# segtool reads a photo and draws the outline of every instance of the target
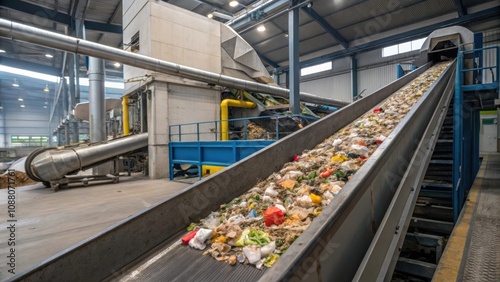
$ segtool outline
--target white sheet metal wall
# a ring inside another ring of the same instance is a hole
[[[351,87],[351,82],[350,73],[342,74],[301,83],[300,87],[301,91],[313,94],[320,96],[325,97],[346,101],[352,102]]]
[[[483,47],[491,47],[500,45],[500,29],[493,30],[487,31],[483,33]],[[497,66],[497,55],[498,55],[494,49],[485,50],[483,54],[483,66],[486,67]],[[490,70],[483,70],[483,80],[485,83],[489,83],[493,82],[493,78],[492,71],[494,74],[495,68]]]
[[[376,50],[357,55],[358,69],[358,95],[362,92],[364,96],[369,95],[384,86],[390,83],[396,79],[396,68],[397,62],[412,62],[414,58],[418,55],[418,51],[410,52],[385,58],[381,56],[382,49]],[[301,91],[321,96],[352,102],[351,77],[350,68],[351,70],[351,58],[344,59],[333,60],[333,69],[330,71],[302,78],[301,86]],[[285,77],[281,76],[280,84],[283,85]]]
[[[358,71],[358,94],[364,91],[363,96],[366,96],[371,94],[377,90],[396,80],[396,64],[387,65],[378,67],[363,69],[365,70]]]
[[[4,139],[0,139],[0,144],[4,142],[6,147],[11,147],[11,135],[38,136],[48,136],[49,113],[46,109],[20,108],[10,108],[4,107]]]

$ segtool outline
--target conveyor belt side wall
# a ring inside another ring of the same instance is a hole
[[[56,281],[82,280],[91,281],[102,280],[113,272],[123,267],[186,227],[189,223],[203,218],[222,204],[227,202],[247,191],[260,180],[265,178],[282,167],[287,162],[291,161],[293,155],[313,147],[378,104],[429,68],[431,64],[427,64],[370,95],[304,128],[227,168],[225,172],[211,176],[144,210],[43,262],[31,269],[13,278]],[[303,234],[299,239],[307,241],[306,245],[298,245],[283,257],[283,262],[279,265],[278,271],[286,269],[285,275],[289,275],[294,266],[286,266],[282,263],[290,263],[301,267],[306,257],[301,256],[311,254],[315,243],[325,243],[331,236],[328,229],[324,226],[317,230],[310,228],[310,232]],[[374,199],[358,194],[352,194],[346,204],[332,206],[336,211],[329,220],[318,218],[318,225],[330,224],[334,221],[342,222],[353,217],[342,212],[351,209],[349,203],[353,200],[359,201],[359,197],[363,197],[363,203],[369,207],[371,202],[387,196],[381,194],[373,195]],[[369,218],[355,217],[352,222],[352,233],[340,235],[357,238],[366,243],[359,247],[366,249],[372,238],[377,226],[371,226]],[[367,235],[355,232],[357,221],[364,227],[370,225],[371,231]],[[392,166],[381,165],[387,169],[388,174],[381,177],[391,178],[390,169],[398,169],[398,164]],[[408,134],[400,141],[414,143],[413,138],[419,137]],[[375,210],[375,216],[380,223],[384,210]],[[368,176],[364,184],[374,182],[374,176]],[[272,271],[268,278],[279,279]],[[96,259],[89,260],[89,253]],[[370,168],[363,173],[371,173]],[[357,255],[360,261],[363,255]],[[322,234],[325,230],[329,234]]]

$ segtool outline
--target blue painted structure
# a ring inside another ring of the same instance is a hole
[[[303,119],[318,120],[315,118],[298,115],[284,115],[282,116],[267,116],[248,118],[231,119],[227,122],[238,122],[243,123],[242,132],[237,132],[242,138],[242,140],[233,140],[221,141],[219,135],[220,123],[223,121],[214,121],[182,124],[169,126],[169,176],[172,181],[174,177],[174,165],[179,164],[188,164],[197,166],[199,179],[201,178],[203,165],[220,166],[228,166],[250,155],[271,144],[283,136],[291,132],[279,132],[279,122],[280,118],[299,117]],[[248,134],[248,125],[249,121],[257,119],[272,119],[275,123],[275,131],[272,139],[258,140],[247,140]],[[202,128],[209,129],[208,131],[202,131]]]
[[[457,61],[454,102],[454,127],[453,150],[453,215],[456,222],[469,190],[479,169],[479,134],[480,122],[479,111],[472,108],[464,103],[464,99],[468,94],[477,93],[481,94],[484,91],[499,91],[500,57],[500,47],[496,47],[476,48],[472,50],[463,51],[459,49],[457,57]],[[484,67],[482,59],[484,50],[495,50],[497,59],[496,66],[492,66]],[[488,82],[482,81],[482,71],[490,69],[495,69],[493,82]],[[464,80],[465,75],[470,72],[474,73],[473,77],[476,84],[465,85]],[[474,60],[474,67],[466,69],[464,65],[464,60]],[[474,46],[477,47],[482,44],[476,42]],[[475,38],[480,39],[480,37],[475,35]]]

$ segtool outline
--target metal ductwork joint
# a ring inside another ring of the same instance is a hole
[[[148,133],[144,133],[113,140],[107,143],[86,147],[82,147],[62,149],[44,149],[35,151],[28,156],[25,166],[26,172],[30,178],[37,181],[46,182],[62,179],[67,175],[76,173],[78,171],[112,159],[117,156],[146,147],[148,143]]]

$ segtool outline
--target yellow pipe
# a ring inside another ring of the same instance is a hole
[[[129,131],[129,119],[128,100],[128,96],[124,96],[122,99],[122,107],[123,125],[123,134],[124,136],[128,136],[130,132]]]
[[[228,119],[229,113],[228,109],[229,107],[250,108],[255,108],[256,106],[253,102],[231,99],[226,99],[221,102],[220,108],[221,106],[221,140],[229,140],[229,130]]]

